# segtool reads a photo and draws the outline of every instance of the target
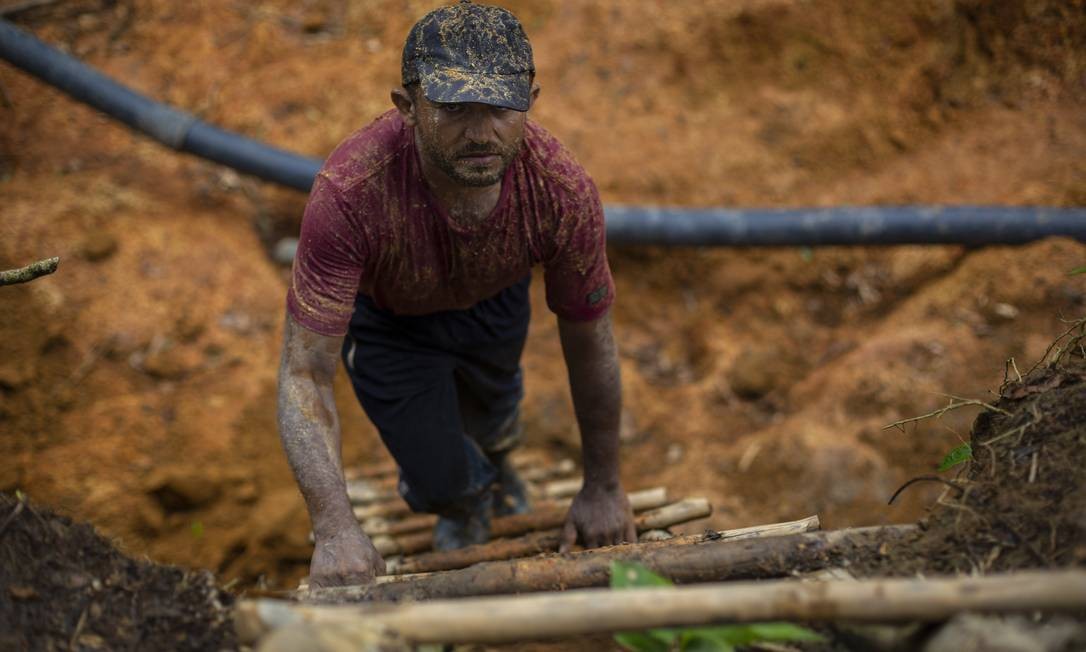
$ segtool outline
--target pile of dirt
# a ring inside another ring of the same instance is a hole
[[[919,573],[982,573],[1037,568],[1086,566],[1086,351],[1082,347],[1086,322],[1079,322],[1069,341],[1058,342],[1065,352],[1060,363],[1043,365],[1021,378],[1015,377],[1004,385],[999,399],[975,419],[970,441],[972,457],[956,479],[948,480],[930,476],[922,479],[940,480],[948,486],[914,534],[884,547],[876,557],[860,560],[854,566],[866,574],[911,575]]]
[[[123,554],[86,524],[76,523],[8,494],[0,494],[0,650],[218,650],[235,648],[233,628],[228,609],[234,598],[216,586],[213,576],[205,571],[194,572],[133,559]]]

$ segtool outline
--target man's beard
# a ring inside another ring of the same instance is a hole
[[[521,139],[504,148],[500,145],[468,145],[455,152],[450,153],[439,150],[426,138],[422,137],[419,141],[423,155],[450,178],[456,182],[468,187],[484,187],[496,184],[503,178],[505,172],[520,151]],[[500,165],[495,169],[488,167],[484,169],[473,168],[469,162],[460,158],[468,155],[495,155],[500,157]]]

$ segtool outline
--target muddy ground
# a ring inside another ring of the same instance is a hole
[[[214,572],[223,583],[289,587],[306,571],[308,522],[276,437],[273,393],[287,274],[267,253],[276,240],[295,231],[304,197],[162,149],[6,66],[0,66],[0,269],[59,254],[61,271],[29,285],[0,289],[0,491],[22,490],[39,504],[93,524],[132,555]],[[521,16],[534,43],[543,95],[533,116],[570,146],[596,180],[607,203],[749,206],[934,203],[1083,205],[1086,201],[1086,5],[1080,0],[853,2],[845,0],[696,0],[684,2],[503,2]],[[794,249],[611,249],[618,294],[615,317],[626,391],[623,479],[630,489],[665,484],[677,493],[709,496],[717,512],[690,532],[820,515],[826,528],[915,521],[945,488],[929,482],[912,488],[889,508],[887,497],[908,478],[931,473],[946,452],[966,439],[977,409],[963,409],[900,431],[882,426],[945,406],[944,392],[990,400],[1003,382],[1008,360],[1034,362],[1071,318],[1086,313],[1086,277],[1067,274],[1086,261],[1086,244],[1057,239],[1016,247],[921,247]],[[145,93],[195,113],[207,121],[313,156],[323,156],[342,138],[386,109],[405,31],[435,1],[399,0],[214,3],[70,0],[17,14],[17,23]],[[528,388],[523,412],[530,444],[575,456],[577,443],[555,328],[538,284],[532,289],[536,314],[524,360]],[[337,386],[348,463],[364,463],[385,455],[342,378]]]
[[[821,567],[859,577],[971,574],[1086,565],[1086,321],[1080,321],[1046,364],[1008,380],[973,424],[969,440],[973,453],[962,458],[954,475],[921,476],[898,491],[904,491],[920,480],[941,483],[947,487],[913,532],[824,559]],[[77,524],[29,503],[25,495],[0,495],[0,644],[5,649],[145,649],[223,650],[237,648],[230,615],[231,594],[217,586],[212,574],[131,559],[85,524]],[[816,651],[861,650],[945,652],[960,649],[1065,652],[1086,647],[1086,617],[1022,615],[1005,617],[962,615],[945,623],[914,623],[893,625],[817,624],[826,641],[786,648]],[[596,650],[615,646],[607,635],[556,642],[491,647],[461,646],[462,650]]]

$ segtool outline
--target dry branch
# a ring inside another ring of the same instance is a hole
[[[562,499],[541,504],[538,508],[525,514],[497,518],[492,522],[491,536],[494,538],[516,536],[528,532],[560,526],[564,521],[571,499]],[[362,523],[363,530],[370,536],[399,536],[431,529],[436,524],[437,516],[428,514],[419,514],[396,521],[374,518]],[[666,488],[657,487],[651,489],[633,492],[628,495],[632,509],[636,512],[657,508],[666,505],[668,500]]]
[[[368,505],[354,506],[353,511],[355,518],[360,521],[372,518],[395,518],[405,516],[412,513],[410,508],[403,500],[397,500],[387,502],[370,504]]]
[[[273,629],[301,622],[313,623],[383,625],[414,643],[502,643],[646,628],[703,625],[719,622],[747,622],[783,620],[888,622],[897,621],[941,621],[963,612],[1011,613],[1054,612],[1076,613],[1086,609],[1086,570],[1046,570],[989,576],[928,579],[879,579],[835,581],[783,580],[615,591],[596,589],[541,595],[476,598],[396,605],[302,606],[273,600],[243,601],[237,611],[238,634],[242,642],[252,642]]]
[[[892,428],[897,428],[904,431],[904,426],[909,423],[917,422],[931,418],[940,418],[945,414],[949,412],[962,407],[971,406],[981,407],[988,410],[1010,416],[1010,413],[983,401],[955,396],[947,394],[942,395],[950,400],[947,406],[929,413],[918,416],[900,420],[882,427],[882,431]]]
[[[408,573],[429,572],[461,568],[482,562],[524,557],[557,550],[561,540],[561,530],[556,528],[532,533],[518,539],[502,539],[453,551],[424,553],[395,565],[396,573]],[[711,514],[711,507],[705,498],[689,498],[636,516],[635,521],[638,531],[664,528],[707,517]],[[405,537],[398,540],[380,537],[374,539],[374,545],[383,556],[399,554],[413,554],[430,549],[430,533],[421,533],[410,537]]]
[[[373,480],[398,475],[398,467],[393,460],[386,459],[357,467],[345,468],[345,475],[347,480],[367,479]],[[519,470],[526,470],[531,468],[552,466],[551,462],[535,451],[526,450],[513,453],[511,459],[513,466]],[[564,459],[553,465],[565,469],[573,460]]]
[[[398,503],[402,500],[397,492],[395,478],[386,479],[361,478],[346,481],[348,498],[354,506],[365,506],[387,502]],[[529,494],[536,498],[555,499],[571,497],[579,491],[583,482],[581,477],[553,480],[541,485],[531,481],[526,481]],[[541,477],[545,474],[528,474]]]
[[[19,284],[28,282],[45,275],[51,274],[55,272],[59,264],[59,257],[54,257],[33,263],[24,267],[16,269],[4,271],[0,271],[0,286]]]
[[[609,563],[614,559],[637,561],[680,583],[703,582],[731,579],[778,577],[792,573],[835,565],[835,558],[862,550],[870,551],[913,530],[913,526],[897,526],[777,536],[779,532],[798,527],[817,527],[817,517],[798,522],[772,525],[714,534],[710,537],[695,536],[654,543],[629,544],[568,554],[482,563],[467,568],[371,585],[320,589],[298,593],[303,599],[321,602],[351,602],[413,599],[417,600],[544,591],[607,585],[609,577]]]
[[[818,531],[820,527],[820,518],[816,515],[794,521],[754,526],[714,532],[703,535],[691,535],[652,542],[657,547],[664,547],[659,544],[671,546],[696,544],[706,541],[734,541],[748,539],[799,534]],[[413,581],[423,577],[432,576],[435,572],[418,572],[381,576],[376,579],[378,583]],[[617,548],[608,548],[600,550],[591,550],[576,554],[590,556],[598,553],[607,554],[614,552]],[[308,588],[307,580],[303,580],[298,589],[304,593]],[[651,548],[643,541],[637,549],[643,551]]]
[[[535,489],[540,497],[551,499],[569,498],[577,494],[580,490],[583,483],[583,479],[578,477],[564,479],[552,481],[540,487],[535,487],[529,486],[529,489]]]
[[[393,464],[388,468],[383,465],[368,470],[359,468],[345,470],[345,476],[349,484],[354,483],[361,483],[373,490],[383,490],[382,494],[386,500],[394,493],[399,480],[397,468]],[[518,469],[521,480],[529,484],[535,484],[547,481],[566,477],[576,472],[576,465],[572,460],[567,458],[545,466],[529,465],[525,462],[534,462],[530,457],[525,460],[514,461],[514,467]],[[372,493],[370,489],[363,490]]]

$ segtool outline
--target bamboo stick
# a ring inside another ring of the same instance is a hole
[[[393,566],[397,573],[406,572],[414,573],[456,569],[482,562],[524,557],[557,550],[561,540],[561,530],[556,528],[532,533],[516,539],[501,539],[452,551],[424,553]],[[707,517],[711,514],[711,507],[705,498],[690,498],[635,516],[635,523],[638,531],[664,528]],[[389,537],[375,537],[373,543],[382,556],[415,554],[430,549],[431,541],[429,533],[422,533],[394,540]]]
[[[521,479],[526,482],[541,482],[552,479],[565,477],[576,472],[576,465],[573,460],[566,458],[552,465],[544,466],[532,466],[520,468],[519,469]]]
[[[526,532],[554,527],[562,525],[572,499],[562,499],[543,503],[533,511],[523,514],[497,518],[493,520],[491,534],[493,538],[517,536]],[[408,534],[433,528],[437,519],[436,515],[420,514],[397,521],[378,519],[362,523],[363,530],[370,536],[382,535],[393,536]],[[667,504],[667,491],[663,486],[650,489],[632,492],[628,496],[632,509],[636,512],[662,507]]]
[[[913,530],[913,526],[894,526],[823,533],[760,537],[749,534],[741,540],[726,538],[715,540],[693,537],[656,543],[628,544],[567,554],[480,563],[468,568],[431,574],[414,580],[384,584],[321,589],[298,595],[303,599],[325,602],[418,599],[429,599],[542,591],[607,585],[610,560],[617,559],[637,561],[678,582],[700,582],[757,577],[777,577],[794,572],[821,568],[831,563],[826,556],[849,554],[856,550],[870,550]]]
[[[412,513],[410,507],[402,499],[368,505],[354,506],[353,511],[355,518],[360,521],[370,518],[393,518],[405,516]]]
[[[552,481],[539,487],[535,487],[529,486],[530,489],[534,489],[539,497],[550,499],[569,498],[575,496],[580,490],[583,484],[583,478],[579,477],[575,477]]]
[[[359,479],[346,482],[347,495],[352,505],[366,506],[376,503],[393,502],[401,500],[394,484],[390,486],[381,486],[367,479]]]
[[[514,462],[514,467],[518,469],[521,480],[536,490],[535,485],[551,480],[564,478],[576,472],[577,468],[573,460],[567,458],[561,460],[556,463],[544,466],[525,466],[523,462]],[[398,483],[398,470],[394,465],[390,472],[383,472],[376,475],[367,475],[357,470],[345,471],[345,476],[349,484],[361,482],[375,489],[381,490],[383,495],[394,492]]]
[[[365,478],[346,481],[346,485],[348,497],[352,504],[361,506],[399,500],[400,496],[396,488],[396,482],[387,482]],[[526,482],[529,494],[537,498],[554,499],[572,497],[579,491],[583,483],[583,479],[578,477],[550,481],[542,485],[532,482]]]
[[[368,479],[376,479],[398,475],[399,468],[392,459],[385,459],[379,461],[345,469],[344,473],[347,480]],[[574,462],[566,457],[554,464],[538,452],[525,450],[513,453],[511,459],[513,466],[519,470],[533,468],[549,467],[566,468],[571,465],[575,468]]]
[[[1086,609],[1086,570],[1030,571],[995,576],[928,579],[884,579],[820,582],[784,580],[614,591],[594,589],[539,595],[474,598],[394,605],[302,606],[274,600],[242,601],[237,610],[238,636],[243,643],[251,643],[273,629],[300,622],[381,625],[395,631],[413,643],[500,643],[649,628],[705,625],[717,622],[745,622],[787,620],[812,621],[939,621],[963,612],[1078,612]]]

